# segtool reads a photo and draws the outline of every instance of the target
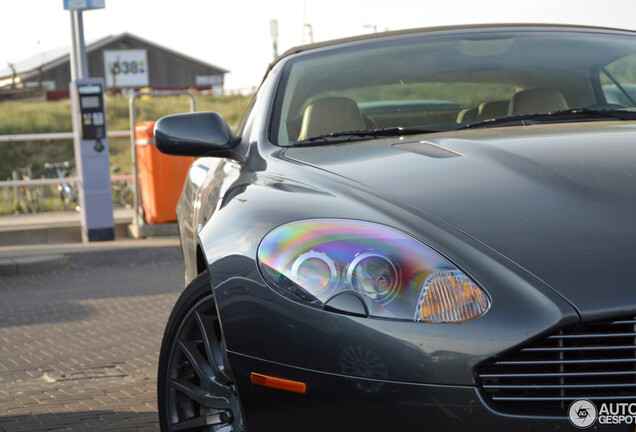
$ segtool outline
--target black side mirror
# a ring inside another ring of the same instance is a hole
[[[203,157],[225,157],[241,162],[245,162],[245,153],[244,149],[239,148],[240,138],[233,135],[230,128],[220,114],[213,112],[197,112],[193,113],[171,115],[163,117],[156,122],[154,129],[155,143],[158,150],[163,153],[173,155]]]

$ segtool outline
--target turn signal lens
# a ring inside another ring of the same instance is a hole
[[[487,294],[453,264],[431,248],[404,233],[389,227],[369,222],[337,219],[313,219],[294,222],[278,227],[265,236],[259,247],[258,260],[262,274],[270,286],[282,295],[311,307],[326,309],[338,309],[333,302],[355,299],[356,311],[365,311],[369,316],[432,323],[445,323],[466,321],[483,315],[491,305]]]
[[[490,303],[485,294],[465,275],[459,271],[442,271],[430,274],[424,282],[416,310],[415,321],[434,323],[464,322],[476,318],[482,315],[488,310]]]
[[[305,394],[307,390],[307,384],[303,382],[295,381],[282,378],[274,377],[262,374],[251,372],[251,382],[258,385],[284,390],[292,392]]]

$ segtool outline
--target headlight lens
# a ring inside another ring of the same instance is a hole
[[[338,282],[338,272],[334,262],[324,253],[312,251],[301,254],[294,262],[291,271],[290,279],[308,291],[322,298],[329,298],[336,293]]]
[[[486,313],[490,306],[489,296],[467,276],[447,260],[427,246],[397,230],[378,224],[360,221],[331,219],[315,219],[295,222],[276,228],[263,239],[258,251],[259,264],[266,281],[281,294],[311,306],[322,308],[335,296],[345,292],[353,292],[364,300],[370,316],[436,323],[460,322],[474,319]]]
[[[399,275],[396,266],[389,257],[381,253],[374,251],[366,251],[356,255],[347,268],[347,283],[350,288],[375,302],[382,303],[388,303],[397,294],[398,280]]]

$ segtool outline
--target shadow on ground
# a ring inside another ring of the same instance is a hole
[[[13,308],[9,311],[0,308],[0,328],[5,327],[19,326],[35,324],[53,324],[65,322],[72,320],[79,320],[87,318],[96,312],[96,308],[89,305],[85,305],[72,301],[59,301],[33,307],[27,307],[21,306]]]
[[[69,431],[96,431],[100,432],[111,431],[123,432],[128,431],[159,431],[157,412],[144,412],[122,411],[118,412],[106,410],[92,410],[69,413],[54,413],[27,415],[7,416],[0,417],[0,432],[35,432],[54,431],[58,432]]]
[[[0,328],[41,324],[54,324],[91,318],[97,311],[94,300],[118,298],[125,302],[132,302],[131,298],[139,298],[156,295],[171,294],[180,291],[183,287],[183,263],[180,249],[176,246],[171,247],[139,248],[125,250],[87,252],[70,256],[66,265],[46,272],[4,277],[0,277]]]

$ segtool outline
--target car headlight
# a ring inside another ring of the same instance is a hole
[[[331,219],[314,219],[294,222],[278,227],[265,236],[259,247],[258,260],[266,281],[282,295],[313,307],[324,308],[335,298],[345,293],[352,294],[361,299],[369,316],[435,323],[444,323],[468,321],[485,314],[491,305],[487,293],[455,266],[432,249],[404,233],[382,225],[362,221]]]

